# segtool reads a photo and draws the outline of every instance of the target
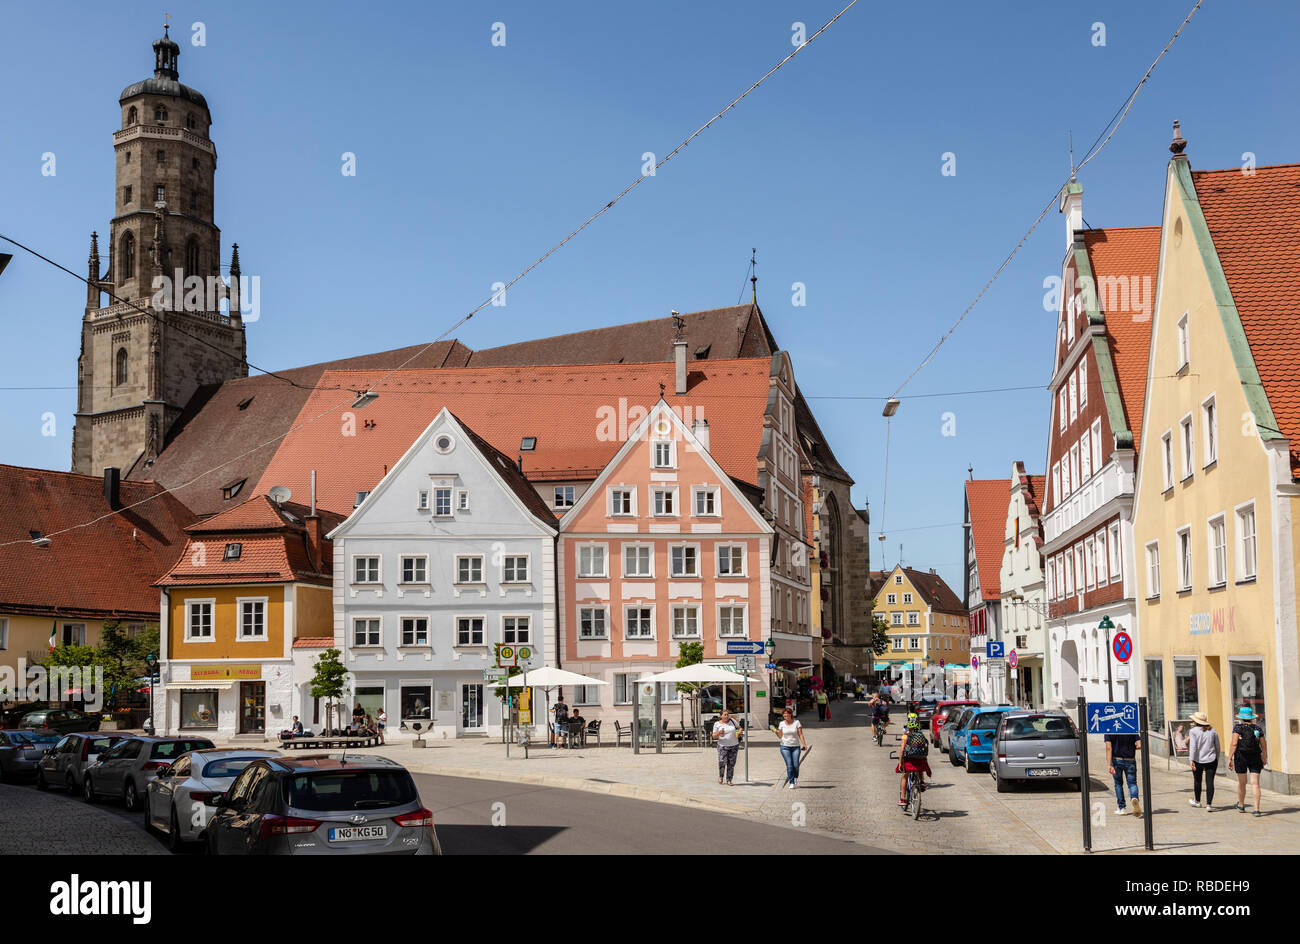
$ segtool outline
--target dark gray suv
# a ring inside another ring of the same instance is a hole
[[[266,758],[248,765],[225,793],[210,801],[217,808],[202,835],[209,853],[225,855],[273,854],[288,855],[442,854],[431,812],[423,806],[410,773],[398,763],[379,756],[349,757],[335,754]]]

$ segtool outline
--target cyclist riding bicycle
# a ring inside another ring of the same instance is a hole
[[[920,789],[925,790],[924,780],[927,776],[932,777],[933,773],[928,762],[929,741],[922,730],[919,720],[915,715],[909,715],[899,756],[900,760],[895,772],[901,773],[899,806],[906,806],[906,794],[908,775],[913,772],[920,774]]]
[[[887,726],[889,722],[889,705],[877,696],[873,696],[871,703],[872,707],[872,718],[873,726],[878,723]]]

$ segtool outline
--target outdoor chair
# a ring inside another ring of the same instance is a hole
[[[630,726],[623,726],[620,721],[615,720],[616,742],[616,746],[620,746],[624,737],[626,737],[630,747],[632,742],[632,730]]]
[[[594,736],[597,746],[600,747],[600,733],[601,721],[598,719],[588,722],[583,738],[585,745],[586,740]]]

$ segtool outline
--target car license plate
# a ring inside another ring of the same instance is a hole
[[[1031,768],[1026,771],[1028,777],[1054,777],[1060,775],[1060,768]]]
[[[387,839],[387,825],[376,825],[374,826],[356,826],[331,828],[328,832],[328,842],[342,842]]]

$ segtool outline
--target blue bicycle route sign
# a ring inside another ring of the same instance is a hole
[[[1139,734],[1138,715],[1138,704],[1133,702],[1109,703],[1091,703],[1087,705],[1088,734]]]

